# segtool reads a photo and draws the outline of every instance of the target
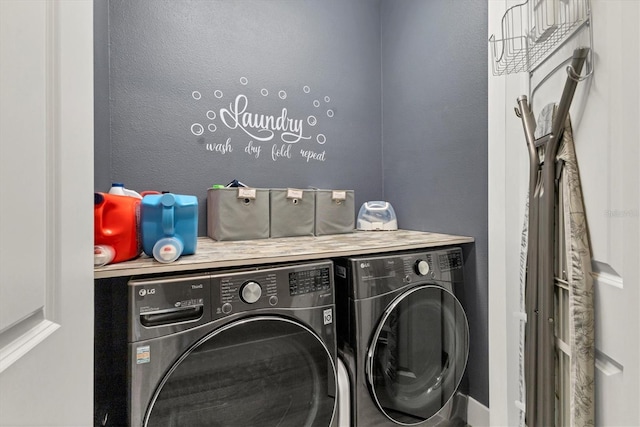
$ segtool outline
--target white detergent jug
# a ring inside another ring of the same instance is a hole
[[[125,188],[123,183],[114,182],[108,193],[113,194],[134,197],[140,199],[142,199],[142,195],[133,190],[130,190]]]

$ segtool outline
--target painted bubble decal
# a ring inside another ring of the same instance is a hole
[[[191,132],[196,136],[200,136],[204,133],[204,129],[202,125],[198,123],[194,123],[191,127]]]

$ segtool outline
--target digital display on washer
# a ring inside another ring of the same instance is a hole
[[[313,292],[326,290],[330,289],[330,273],[329,268],[315,268],[315,269],[293,272],[289,273],[289,288],[291,296],[300,295]]]
[[[450,253],[440,255],[439,258],[440,269],[442,272],[460,268],[462,267],[462,254],[459,252],[448,252]]]

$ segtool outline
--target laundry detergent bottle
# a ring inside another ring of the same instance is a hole
[[[169,263],[176,260],[182,255],[190,255],[195,253],[197,244],[198,210],[198,202],[195,196],[167,193],[161,194],[145,195],[142,200],[141,217],[141,223],[143,250],[147,255],[152,256],[161,263]]]
[[[125,188],[123,183],[118,183],[114,182],[111,187],[109,191],[109,194],[113,194],[126,196],[135,197],[141,200],[143,196],[137,192],[136,191]]]
[[[141,252],[141,245],[139,229],[140,208],[141,200],[133,197],[103,193],[94,193],[94,266],[98,267],[111,263],[126,261],[138,257]]]

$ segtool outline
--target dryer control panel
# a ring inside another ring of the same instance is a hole
[[[444,272],[456,269],[461,269],[463,266],[462,251],[447,251],[447,252],[439,254],[438,259],[440,271]]]
[[[349,287],[350,297],[354,299],[369,298],[419,283],[426,283],[430,282],[443,284],[458,283],[462,282],[463,266],[463,251],[459,248],[445,248],[420,251],[403,252],[352,258],[349,259],[348,268],[338,265],[337,270],[338,277],[346,278],[350,273],[353,286]]]

